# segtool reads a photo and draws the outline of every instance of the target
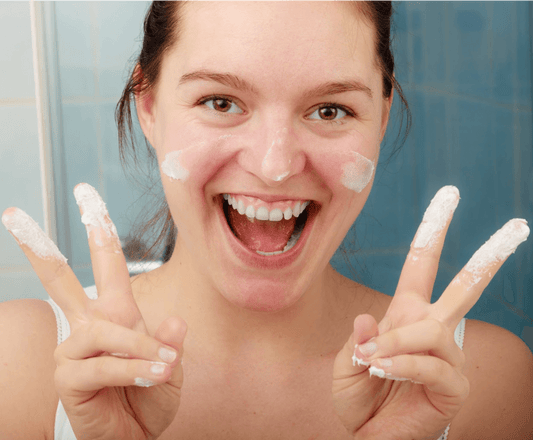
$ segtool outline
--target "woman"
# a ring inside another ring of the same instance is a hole
[[[512,219],[479,250],[434,305],[429,302],[444,237],[460,195],[455,187],[445,187],[435,196],[414,239],[393,299],[344,278],[327,264],[368,198],[393,98],[394,68],[389,49],[390,6],[365,3],[154,3],[146,22],[143,51],[120,104],[121,124],[127,117],[130,95],[134,94],[140,125],[157,157],[168,207],[178,232],[172,258],[158,269],[130,280],[118,238],[101,199],[89,185],[79,184],[74,192],[87,228],[98,298],[91,300],[59,252],[19,209],[6,209],[2,221],[19,242],[54,302],[24,301],[2,304],[2,391],[0,422],[2,438],[157,439],[239,438],[412,439],[511,439],[531,437],[532,358],[521,340],[500,328],[468,320],[463,351],[453,336],[495,272],[530,232],[524,220]],[[57,335],[62,342],[56,349],[56,314],[58,322],[68,318],[70,336]]]

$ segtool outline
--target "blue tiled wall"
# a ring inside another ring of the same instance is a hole
[[[386,168],[380,168],[369,200],[348,241],[358,243],[358,252],[351,252],[351,269],[339,252],[332,261],[343,273],[387,294],[393,295],[411,241],[430,200],[441,186],[452,184],[460,189],[461,199],[448,233],[433,294],[435,300],[478,248],[510,218],[521,217],[533,224],[532,115],[531,62],[531,6],[526,2],[397,2],[396,7],[395,34],[397,77],[404,90],[413,115],[412,130],[397,159]],[[533,348],[533,272],[531,268],[533,241],[531,237],[507,260],[467,317],[487,321],[504,327],[520,336]],[[388,132],[389,145],[382,154],[383,161],[396,133]]]
[[[395,120],[391,122],[372,193],[364,210],[345,242],[346,253],[337,253],[332,262],[341,272],[387,294],[393,294],[410,243],[429,201],[441,186],[452,184],[459,188],[462,199],[449,230],[434,291],[434,301],[478,247],[511,217],[523,217],[533,224],[531,45],[532,20],[529,2],[397,2],[395,22],[396,75],[402,85],[413,114],[413,128],[401,152],[387,167],[383,165],[395,136]],[[85,234],[71,190],[79,181],[86,181],[95,186],[104,197],[121,236],[127,235],[130,221],[141,205],[132,205],[139,194],[123,176],[119,160],[113,112],[133,57],[138,52],[146,2],[56,2],[55,7],[58,40],[57,49],[61,87],[64,150],[68,165],[65,177],[69,189],[66,215],[70,230],[70,259],[83,284],[93,283]],[[5,183],[10,190],[1,192],[2,207],[17,204],[26,209],[42,224],[38,157],[34,94],[31,69],[31,44],[27,3],[0,3],[0,35],[11,35],[0,41],[17,41],[16,45],[0,45],[0,56],[18,60],[0,72],[14,86],[0,89],[0,116],[3,123],[0,151],[8,160],[13,143],[28,153],[28,161],[19,169],[16,165],[18,159],[0,161],[10,167],[1,174],[18,183]],[[530,269],[533,246],[531,238],[507,261],[468,316],[501,325],[520,336],[533,348],[533,277]],[[2,283],[15,279],[13,267],[30,272],[20,252],[6,235],[1,234],[0,245],[9,252],[2,254]],[[10,130],[9,125],[25,129]]]
[[[11,206],[17,206],[24,210],[42,225],[44,217],[42,204],[37,116],[32,58],[32,46],[29,2],[0,2],[0,58],[1,62],[0,75],[0,170],[0,212]],[[24,297],[38,297],[46,294],[33,270],[15,241],[2,226],[0,237],[0,301]]]

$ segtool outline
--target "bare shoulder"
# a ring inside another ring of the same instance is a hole
[[[465,404],[452,423],[450,430],[450,440],[458,439],[467,440],[533,440],[533,355],[525,343],[514,334],[500,327],[477,320],[467,320],[465,333],[464,350],[466,361],[464,372],[470,383],[470,394]]]
[[[0,438],[19,439],[47,439],[54,429],[55,410],[58,400],[53,381],[55,366],[53,354],[57,344],[57,330],[55,316],[49,304],[41,300],[33,299],[25,299],[0,303],[0,388],[2,392],[0,396]]]

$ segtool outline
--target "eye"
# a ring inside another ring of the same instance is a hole
[[[199,105],[205,104],[209,108],[218,112],[227,113],[242,114],[243,110],[234,103],[231,99],[219,96],[212,96],[198,102]]]
[[[310,119],[320,120],[328,122],[340,122],[340,120],[347,116],[354,116],[353,112],[352,112],[345,108],[338,105],[327,104],[320,107],[311,114],[309,116]]]

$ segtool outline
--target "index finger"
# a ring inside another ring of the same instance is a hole
[[[28,259],[48,294],[59,306],[63,310],[70,322],[73,317],[81,318],[84,313],[88,299],[80,283],[64,257],[55,244],[42,230],[32,218],[21,209],[13,207],[5,210],[2,216],[2,223],[14,237]]]
[[[439,262],[443,247],[446,234],[453,214],[459,202],[459,190],[452,185],[441,188],[435,195],[426,211],[413,241],[408,255],[402,269],[395,296],[400,296],[405,293],[418,295],[430,303],[434,284],[438,270]]]

